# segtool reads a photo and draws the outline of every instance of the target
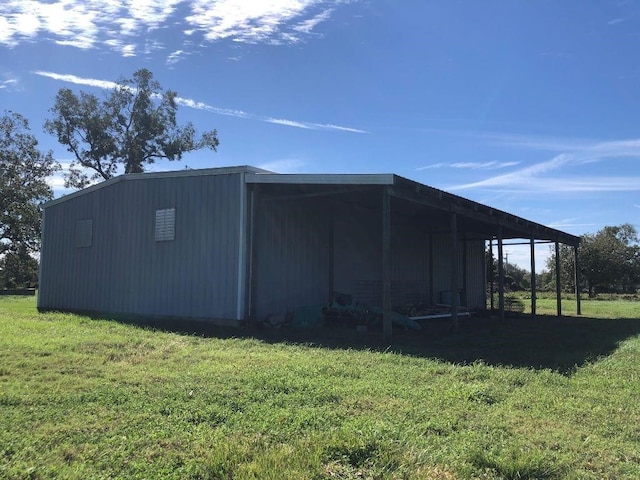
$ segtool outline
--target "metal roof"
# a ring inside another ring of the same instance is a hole
[[[405,178],[394,174],[273,174],[256,173],[245,175],[245,182],[253,184],[307,187],[305,191],[298,191],[299,196],[315,195],[309,189],[322,185],[336,189],[340,186],[348,186],[359,187],[379,185],[389,187],[391,196],[407,202],[407,211],[409,204],[414,206],[416,218],[420,217],[419,213],[431,215],[443,215],[449,212],[457,213],[462,219],[461,227],[469,236],[486,239],[498,237],[500,228],[503,239],[520,238],[556,241],[574,246],[579,244],[580,238],[509,213]],[[440,224],[448,225],[448,218],[442,217]],[[330,192],[316,192],[315,194],[329,195]],[[336,190],[336,193],[346,191],[342,190]]]
[[[156,178],[169,178],[233,174],[242,173],[259,174],[273,174],[273,172],[255,167],[254,166],[239,166],[221,167],[202,169],[186,169],[177,171],[155,172],[151,172],[128,174],[123,174],[90,186],[80,190],[49,201],[44,204],[44,208],[66,201],[109,186],[124,181],[146,180]]]
[[[329,189],[337,189],[341,186],[340,192],[344,192],[346,187],[387,186],[391,196],[404,203],[408,210],[415,210],[415,216],[436,215],[444,215],[448,213],[456,213],[461,217],[463,230],[480,238],[496,238],[501,230],[502,238],[522,238],[555,241],[575,246],[579,244],[580,238],[506,212],[423,184],[392,174],[279,174],[266,170],[249,166],[228,167],[133,174],[122,175],[48,202],[43,207],[54,205],[122,181],[128,181],[161,178],[232,174],[243,173],[247,184],[286,188],[297,186],[301,189],[325,186]],[[447,223],[443,216],[443,224]],[[291,191],[295,197],[296,192]]]
[[[391,174],[278,174],[274,173],[270,174],[259,173],[257,174],[248,174],[245,178],[246,183],[265,184],[290,184],[313,185],[393,185],[395,175]]]

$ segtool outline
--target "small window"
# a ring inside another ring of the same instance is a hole
[[[166,209],[156,210],[155,225],[155,241],[173,241],[175,237],[175,207],[170,209]]]
[[[79,248],[84,248],[91,247],[92,243],[92,220],[91,219],[87,220],[82,220],[77,222],[76,229],[76,246]]]

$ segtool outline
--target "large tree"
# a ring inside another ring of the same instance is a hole
[[[219,143],[216,130],[208,131],[198,136],[192,122],[179,127],[176,118],[177,106],[177,93],[170,90],[163,90],[150,71],[144,68],[135,72],[132,79],[120,79],[102,100],[94,95],[82,91],[78,96],[68,88],[59,89],[51,113],[55,116],[44,123],[45,130],[56,137],[75,157],[65,178],[67,187],[81,188],[96,180],[108,179],[120,173],[142,173],[146,166],[160,159],[180,160],[184,153],[204,148],[216,150]]]
[[[41,228],[41,204],[52,198],[53,192],[46,179],[57,170],[58,164],[54,161],[51,152],[43,153],[39,150],[36,138],[31,134],[27,120],[18,113],[6,112],[0,119],[0,255],[21,251],[32,252],[38,250]]]
[[[582,236],[579,251],[580,272],[582,281],[582,287],[587,289],[590,296],[594,296],[598,291],[611,291],[624,293],[633,292],[640,283],[640,247],[638,234],[634,226],[627,224],[617,226],[607,226],[595,234],[586,234]],[[575,270],[574,257],[571,248],[562,246],[560,250],[560,259],[563,282],[573,285],[573,277]],[[555,271],[555,253],[548,260],[548,267],[551,271]]]
[[[598,288],[628,293],[634,290],[640,281],[640,250],[638,234],[634,227],[628,223],[620,226],[608,226],[594,235],[587,235],[583,237],[580,250],[580,256],[581,272],[585,279],[590,295],[595,294]]]
[[[38,273],[39,265],[37,260],[30,255],[25,245],[20,243],[16,251],[12,251],[5,254],[0,260],[0,288],[12,289],[31,288],[37,287],[38,283]]]

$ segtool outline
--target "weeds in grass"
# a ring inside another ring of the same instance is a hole
[[[464,324],[460,333],[428,326],[418,340],[390,350],[284,342],[273,339],[206,337],[151,330],[115,322],[54,313],[41,315],[25,307],[30,299],[2,300],[0,309],[0,477],[11,479],[37,478],[314,479],[406,478],[463,479],[553,479],[640,478],[640,392],[639,388],[640,319],[514,318],[504,323],[486,319]]]

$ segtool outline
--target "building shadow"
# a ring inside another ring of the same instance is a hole
[[[585,317],[572,317],[512,315],[503,320],[492,318],[461,321],[459,329],[443,331],[436,326],[429,326],[424,329],[424,340],[415,354],[422,356],[460,364],[467,364],[480,361],[490,365],[537,369],[549,369],[567,375],[573,373],[577,368],[597,359],[612,354],[624,340],[640,335],[640,319],[601,319]],[[408,344],[402,351],[411,355],[413,346]]]
[[[583,317],[532,316],[512,313],[503,320],[491,316],[461,317],[458,328],[453,329],[449,319],[435,319],[422,322],[422,330],[407,330],[394,326],[392,346],[382,341],[382,330],[380,326],[367,327],[366,331],[349,326],[334,325],[304,329],[285,325],[278,328],[263,325],[252,328],[223,328],[204,323],[184,322],[132,321],[117,319],[122,322],[176,333],[216,338],[249,338],[272,344],[282,343],[301,344],[317,348],[391,351],[401,354],[444,361],[459,364],[482,362],[489,365],[533,369],[549,369],[567,375],[589,362],[613,353],[622,341],[640,334],[640,319],[602,319]]]

